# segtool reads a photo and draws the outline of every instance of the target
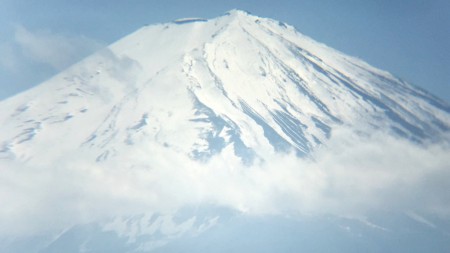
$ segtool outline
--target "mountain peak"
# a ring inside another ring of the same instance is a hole
[[[343,125],[360,132],[369,132],[381,128],[395,135],[419,141],[429,138],[435,139],[450,128],[450,108],[426,93],[399,80],[388,73],[374,68],[361,61],[338,52],[302,35],[282,23],[269,19],[264,22],[251,21],[239,22],[239,26],[231,25],[227,16],[207,21],[199,18],[182,19],[169,23],[146,27],[126,37],[26,93],[4,102],[0,120],[3,130],[0,139],[0,156],[28,160],[47,155],[38,156],[44,148],[57,146],[54,142],[71,135],[69,129],[82,129],[74,137],[65,140],[66,151],[81,147],[94,150],[95,160],[100,161],[107,159],[133,143],[137,149],[143,148],[144,140],[170,147],[196,158],[205,159],[229,147],[240,158],[249,162],[268,153],[294,150],[300,155],[307,155],[317,147],[327,143],[335,127]],[[235,20],[253,16],[242,10],[232,10],[227,14]]]
[[[254,17],[249,12],[241,10],[235,9],[234,9],[225,13],[222,17],[230,17],[233,19],[241,19],[245,18]],[[173,22],[177,24],[183,24],[195,22],[205,22],[209,20],[207,19],[196,17],[189,17],[187,18],[182,18],[174,20]],[[219,17],[217,18],[209,19],[211,20],[215,20],[221,18]]]
[[[252,16],[250,12],[243,10],[237,9],[233,9],[231,10],[227,12],[226,11],[226,15],[235,16]]]

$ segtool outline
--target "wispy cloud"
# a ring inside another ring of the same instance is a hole
[[[18,63],[19,59],[17,55],[16,54],[16,50],[11,43],[5,43],[7,42],[0,44],[0,55],[3,57],[0,57],[0,67],[3,68],[8,71],[12,71],[14,72],[18,67]]]
[[[47,30],[31,30],[21,25],[17,25],[14,33],[9,40],[4,38],[0,44],[0,98],[10,95],[27,88],[35,85],[73,64],[92,53],[104,47],[104,44],[93,39],[82,36],[58,33]]]
[[[47,30],[31,31],[22,26],[17,26],[15,33],[15,41],[19,46],[23,54],[28,57],[39,63],[47,64],[56,69],[59,70],[63,69],[90,53],[100,49],[103,45],[96,41],[82,36],[75,36],[59,34]]]
[[[249,214],[262,215],[268,214],[313,215],[330,214],[352,217],[362,217],[375,212],[396,212],[435,215],[450,219],[450,167],[450,149],[447,143],[420,145],[379,133],[365,138],[343,130],[336,131],[328,144],[314,153],[314,161],[299,158],[292,154],[274,154],[249,167],[241,163],[230,147],[206,163],[199,163],[171,149],[155,144],[148,144],[145,148],[122,150],[118,158],[102,164],[87,161],[82,154],[63,156],[49,166],[35,166],[0,161],[1,168],[4,168],[0,177],[0,198],[3,204],[0,210],[0,234],[40,232],[44,229],[57,229],[75,223],[92,221],[115,215],[134,214],[150,211],[154,212],[171,213],[186,205],[211,204],[226,206]]]

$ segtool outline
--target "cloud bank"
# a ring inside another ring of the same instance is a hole
[[[208,204],[224,206],[252,215],[332,215],[360,217],[376,212],[395,212],[436,215],[445,219],[450,219],[450,155],[450,146],[448,142],[432,143],[420,145],[392,137],[383,133],[375,133],[371,136],[362,137],[345,130],[337,130],[327,144],[312,153],[313,159],[301,159],[292,154],[274,154],[263,159],[250,166],[245,166],[229,147],[205,163],[193,161],[187,156],[163,146],[152,144],[137,150],[133,148],[122,153],[114,160],[104,163],[95,163],[83,158],[83,154],[66,154],[50,165],[33,166],[0,160],[0,197],[2,204],[0,211],[0,235],[40,233],[61,229],[74,224],[95,221],[119,215],[127,215],[149,212],[173,213],[184,206]]]

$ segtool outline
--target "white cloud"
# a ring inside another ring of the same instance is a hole
[[[53,230],[75,223],[97,220],[111,216],[147,212],[171,213],[186,205],[207,203],[227,206],[251,214],[259,215],[270,214],[332,214],[344,216],[362,217],[373,212],[388,211],[436,215],[450,219],[450,166],[449,145],[440,143],[421,146],[380,133],[367,137],[361,137],[343,130],[336,131],[328,144],[314,153],[314,161],[301,159],[292,154],[276,154],[250,167],[244,166],[229,148],[206,163],[193,162],[188,157],[170,149],[156,144],[149,144],[146,148],[137,150],[132,147],[120,155],[118,160],[112,160],[102,165],[83,160],[83,154],[62,156],[50,166],[28,166],[0,161],[2,172],[0,179],[0,197],[2,204],[0,211],[0,234],[17,234],[41,232],[46,229]]]
[[[0,56],[1,54],[0,61],[0,67],[5,69],[8,71],[13,71],[13,72],[17,69],[18,65],[18,56],[16,55],[16,51],[12,44],[10,43],[3,43],[1,44],[0,45]]]
[[[92,39],[81,36],[71,36],[59,34],[44,30],[36,31],[31,31],[22,26],[17,26],[15,33],[15,41],[20,47],[24,55],[29,57],[39,63],[47,64],[58,70],[62,70],[88,54],[100,49],[103,45]]]
[[[93,39],[82,36],[61,34],[46,30],[31,30],[19,25],[15,29],[15,33],[9,38],[2,38],[0,45],[0,100],[25,89],[34,86],[56,74],[62,70],[103,47],[103,44]]]
[[[292,155],[276,155],[265,158],[266,162],[259,166],[248,168],[237,166],[233,170],[219,167],[221,163],[227,163],[227,159],[209,165],[208,174],[200,182],[212,181],[212,183],[204,186],[211,198],[236,208],[253,213],[265,213],[269,212],[280,213],[332,214],[348,216],[363,215],[378,211],[396,211],[400,212],[411,210],[450,217],[450,182],[445,179],[450,178],[450,148],[443,144],[429,144],[422,147],[405,140],[397,139],[381,133],[366,137],[361,137],[346,131],[334,131],[334,136],[327,145],[314,153],[314,161],[307,161]]]

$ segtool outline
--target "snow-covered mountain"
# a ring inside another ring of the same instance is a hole
[[[81,149],[88,150],[98,162],[119,154],[124,147],[140,148],[144,142],[153,141],[191,155],[195,158],[206,158],[229,146],[241,157],[247,160],[273,152],[295,149],[302,156],[326,142],[335,126],[342,125],[364,132],[379,128],[390,129],[394,134],[420,141],[426,138],[439,138],[441,133],[450,129],[450,106],[422,91],[357,59],[345,55],[298,33],[293,27],[273,20],[253,16],[241,11],[231,11],[226,15],[212,20],[184,19],[165,24],[146,26],[97,53],[35,88],[2,102],[1,125],[1,158],[33,162],[55,159],[61,152],[75,152]]]
[[[110,165],[120,163],[124,169],[153,165],[155,146],[206,164],[216,154],[226,153],[233,155],[237,160],[249,166],[274,154],[295,152],[297,156],[314,160],[314,151],[327,144],[337,128],[345,128],[363,137],[381,129],[397,138],[423,143],[440,141],[450,131],[450,106],[432,95],[362,61],[321,44],[297,32],[292,26],[270,19],[254,16],[242,11],[234,10],[221,17],[208,20],[197,18],[180,19],[169,23],[146,26],[89,57],[34,88],[0,102],[0,166],[17,166],[45,168],[59,166],[67,160],[80,162],[84,166],[97,166],[107,170]],[[174,238],[188,230],[197,235],[217,222],[217,216],[208,214],[194,220],[186,219],[177,225],[164,215],[133,218],[143,235],[141,224],[153,225],[152,231],[169,231],[169,237]],[[117,218],[100,229],[88,227],[88,231],[114,231],[133,222],[128,219]],[[84,239],[75,242],[78,246],[66,252],[83,252]],[[70,245],[65,236],[58,237],[60,245]],[[44,252],[62,249],[56,242]],[[158,249],[158,241],[145,249]],[[133,250],[125,247],[120,253]],[[129,241],[131,231],[125,233]]]

